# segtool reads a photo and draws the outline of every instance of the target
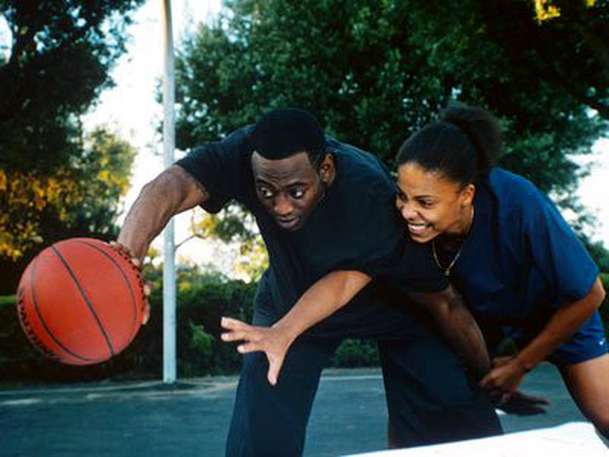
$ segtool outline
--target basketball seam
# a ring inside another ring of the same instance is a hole
[[[69,273],[79,290],[89,309],[94,317],[103,336],[107,344],[112,357],[115,353],[108,335],[104,328],[102,323],[93,306],[73,271],[67,263],[61,254],[54,245],[50,247],[58,257],[65,267]]]
[[[78,240],[77,242],[88,246],[96,250],[101,253],[109,259],[119,270],[129,289],[131,298],[132,305],[134,313],[132,323],[130,337],[131,341],[135,335],[136,331],[137,315],[137,306],[135,300],[135,294],[128,277],[124,271],[122,266],[114,259],[107,253],[102,249],[95,245],[87,242]],[[140,286],[142,281],[138,271],[134,268],[133,268],[136,272]]]
[[[19,316],[28,337],[34,346],[47,356],[55,360],[61,360],[61,356],[40,340],[34,331],[28,318],[21,294],[18,299]],[[61,343],[49,328],[46,322],[40,313],[34,287],[34,275],[38,260],[37,258],[32,266],[30,277],[30,292],[35,312],[47,333],[54,342],[68,354],[77,359],[87,362],[95,362],[99,360],[92,359],[81,356],[75,353]]]

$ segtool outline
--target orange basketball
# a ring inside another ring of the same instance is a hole
[[[66,364],[83,365],[98,363],[107,360],[120,352],[131,343],[142,323],[145,301],[142,279],[139,271],[131,262],[126,254],[120,253],[103,241],[87,238],[75,238],[59,242],[44,250],[31,261],[23,274],[18,287],[18,314],[22,327],[31,343],[49,357]]]

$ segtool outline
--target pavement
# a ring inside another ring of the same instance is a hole
[[[123,456],[171,457],[176,456],[222,456],[237,382],[237,377],[216,377],[182,380],[171,386],[158,382],[100,383],[92,384],[28,388],[20,390],[0,390],[0,456],[90,457]],[[309,424],[305,456],[332,456],[381,450],[386,447],[386,427],[387,417],[382,380],[379,369],[361,370],[329,370],[323,374]],[[572,401],[555,368],[544,363],[527,376],[522,387],[527,393],[547,397],[551,402],[545,414],[525,417],[508,415],[500,415],[506,433],[554,426],[573,421],[585,420]]]

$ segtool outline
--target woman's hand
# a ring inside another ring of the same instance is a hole
[[[528,371],[516,356],[498,357],[492,360],[492,367],[488,374],[484,377],[480,383],[481,387],[487,391],[491,397],[502,396],[501,403],[507,401],[509,397],[517,388],[520,384],[524,376]]]
[[[238,341],[244,341],[236,349],[243,354],[252,352],[261,351],[266,354],[269,364],[269,368],[267,378],[271,385],[276,385],[281,368],[287,352],[294,339],[279,327],[263,327],[253,326],[232,318],[222,317],[221,322],[221,326],[228,331],[221,335],[222,340],[227,342]]]

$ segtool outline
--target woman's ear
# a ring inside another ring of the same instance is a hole
[[[469,205],[473,204],[473,200],[476,192],[476,188],[474,184],[470,183],[463,188],[461,192],[461,202],[463,207],[469,206]]]

